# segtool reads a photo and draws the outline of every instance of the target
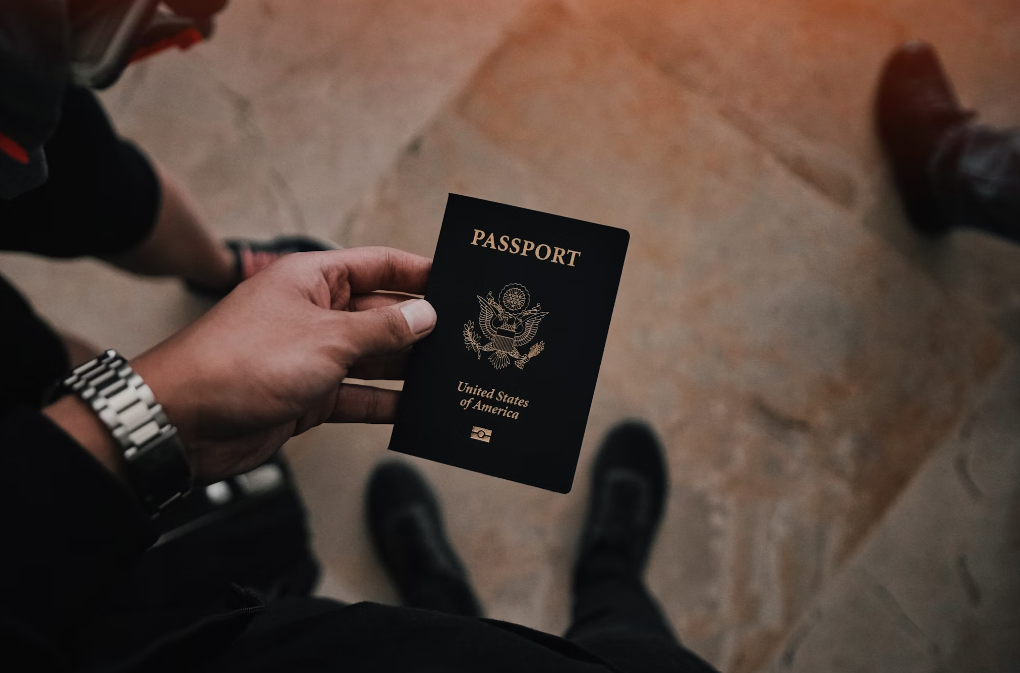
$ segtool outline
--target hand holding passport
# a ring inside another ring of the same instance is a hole
[[[625,230],[457,195],[450,195],[425,297],[435,308],[439,319],[432,334],[414,346],[406,369],[406,378],[389,449],[562,493],[570,491],[599,371],[629,239]]]

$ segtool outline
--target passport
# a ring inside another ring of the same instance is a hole
[[[629,233],[625,230],[464,196],[450,194],[425,295],[439,316],[433,332],[412,348],[388,449],[565,494],[571,489],[598,376],[629,241]]]

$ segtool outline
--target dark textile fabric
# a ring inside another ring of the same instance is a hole
[[[930,168],[930,174],[936,197],[949,216],[954,226],[977,228],[1020,243],[1020,129],[999,130],[983,125],[971,124],[953,131],[943,142],[933,158]]]
[[[89,90],[73,87],[67,89],[59,125],[45,146],[51,173],[46,183],[11,200],[0,200],[0,250],[28,252],[61,258],[122,253],[135,248],[152,233],[160,205],[160,185],[150,162],[133,144],[118,137],[95,96]],[[65,346],[51,327],[38,317],[21,294],[0,275],[0,347],[12,355],[0,378],[0,415],[21,404],[39,406],[48,390],[70,369]]]
[[[74,651],[88,662],[112,664],[121,661],[124,652],[148,652],[156,642],[161,649],[159,665],[171,669],[171,663],[184,665],[210,657],[227,646],[265,606],[289,597],[310,595],[318,579],[318,566],[312,554],[306,511],[292,480],[268,496],[260,496],[199,512],[196,520],[183,522],[179,528],[173,529],[139,559],[138,563],[95,612],[88,624],[76,635]],[[272,462],[289,473],[286,463],[279,457]],[[201,494],[199,488],[188,497]]]
[[[60,114],[60,106],[67,80],[67,18],[64,0],[4,0],[0,5],[0,200],[12,198],[43,183],[47,176],[43,146],[56,127]]]
[[[668,621],[642,581],[630,572],[626,562],[607,554],[593,559],[579,569],[574,586],[573,620],[565,638],[613,662],[625,673],[681,671],[695,673],[710,672],[714,669],[680,644]]]
[[[603,673],[620,670],[569,641],[519,626],[493,620],[448,615],[434,611],[366,603],[344,606],[325,599],[306,598],[289,600],[269,607],[231,647],[199,670],[208,672],[329,671],[355,672],[384,671],[514,672]]]
[[[21,251],[62,258],[108,255],[126,252],[136,247],[149,236],[156,222],[161,197],[158,179],[148,159],[134,144],[118,136],[94,94],[86,89],[71,87],[66,90],[60,123],[45,146],[50,175],[46,183],[13,199],[0,201],[0,250]]]
[[[294,591],[270,596],[236,587],[236,580],[265,584],[263,570],[236,564],[250,552],[260,554],[288,537],[260,530],[256,541],[227,536],[218,550],[215,534],[189,548],[145,550],[155,541],[155,530],[141,509],[85,451],[37,412],[22,408],[0,420],[0,505],[8,514],[7,553],[0,555],[0,649],[8,660],[33,661],[37,671],[160,671],[164,670],[251,671],[553,671],[572,673],[712,670],[661,632],[646,632],[656,621],[646,611],[651,603],[640,584],[591,586],[590,617],[572,631],[575,642],[503,622],[366,603],[346,606],[330,600],[302,597],[310,585],[296,586]],[[613,604],[631,604],[613,618]],[[286,561],[274,569],[278,572],[292,566]],[[202,571],[203,559],[209,564],[208,577]]]
[[[405,596],[405,604],[411,606],[445,613],[450,615],[467,616],[483,616],[478,610],[478,602],[470,587],[458,578],[446,577],[435,577],[422,582],[411,595]]]
[[[35,662],[34,671],[68,670],[75,658],[69,648],[74,633],[89,620],[95,608],[156,539],[145,513],[95,460],[39,412],[25,409],[15,411],[0,420],[0,511],[4,512],[4,553],[0,554],[0,650],[8,661]]]
[[[65,87],[71,78],[74,45],[81,42],[91,43],[98,34],[97,29],[135,0],[3,0],[0,4],[0,200],[13,198],[46,183],[50,149],[43,147],[57,126]],[[91,86],[108,86],[116,80],[137,50],[159,50],[156,44],[159,40],[187,31],[206,37],[211,33],[213,16],[224,9],[227,0],[166,0],[171,13],[155,15],[157,1],[151,0],[149,10],[150,22],[138,26],[139,33],[127,42],[127,51],[114,57],[116,65],[90,82]]]
[[[36,314],[28,302],[4,277],[0,277],[0,351],[9,354],[0,379],[0,416],[20,405],[40,407],[49,391],[69,371],[70,365],[64,343],[54,330]]]

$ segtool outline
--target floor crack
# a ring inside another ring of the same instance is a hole
[[[257,148],[257,152],[265,157],[268,166],[266,173],[272,192],[291,222],[291,229],[306,235],[308,231],[305,217],[299,201],[289,183],[280,171],[274,167],[269,156],[268,143],[265,133],[258,120],[254,104],[249,97],[220,82],[220,90],[233,106],[235,114],[235,125],[240,133],[249,137]]]
[[[867,570],[862,569],[861,572],[872,585],[873,593],[879,601],[887,607],[904,629],[918,640],[924,643],[932,656],[939,657],[940,653],[938,645],[927,637],[919,625],[911,618],[891,591]]]
[[[954,462],[954,466],[957,477],[964,489],[974,501],[979,501],[983,500],[983,493],[974,480],[969,469],[967,457],[964,453],[955,457]]]

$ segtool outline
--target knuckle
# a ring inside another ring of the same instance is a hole
[[[348,313],[341,311],[334,311],[331,316],[335,322],[329,325],[329,333],[340,335],[340,339],[335,338],[328,340],[332,345],[332,356],[335,361],[348,368],[353,365],[359,355],[361,345],[356,332],[357,327]]]
[[[385,246],[382,250],[382,259],[383,277],[382,282],[384,287],[392,287],[396,276],[397,262],[394,249]]]

